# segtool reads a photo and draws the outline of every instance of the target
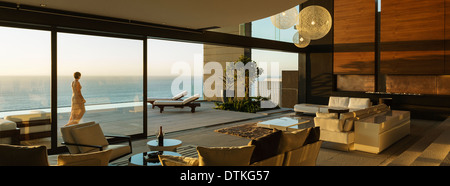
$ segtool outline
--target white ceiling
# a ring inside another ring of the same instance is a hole
[[[45,5],[45,8],[55,9],[97,15],[159,24],[196,29],[211,27],[215,26],[222,27],[231,26],[252,21],[271,16],[307,1],[308,0],[3,0],[3,1],[16,3],[25,5],[38,6]]]

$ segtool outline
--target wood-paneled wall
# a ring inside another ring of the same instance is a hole
[[[333,74],[374,74],[375,48],[375,2],[370,0],[334,0],[334,49]]]
[[[446,74],[450,74],[450,0],[445,0],[445,72]]]
[[[449,0],[429,0],[425,1],[411,0],[394,0],[396,1],[383,0],[381,3],[381,15],[380,42],[381,51],[380,55],[381,61],[381,72],[385,74],[445,74],[445,44],[444,40],[445,36],[445,15],[444,2]]]
[[[375,88],[368,86],[372,78],[367,76],[374,75],[382,78],[373,83],[381,87],[385,87],[386,92],[445,95],[450,95],[450,39],[450,0],[429,0],[425,1],[411,0],[397,0],[393,1],[381,0],[381,11],[379,19],[380,23],[378,32],[376,25],[376,4],[369,0],[334,0],[334,49],[333,74],[337,75],[337,90],[344,91],[371,91]],[[380,39],[379,48],[375,48],[375,40],[378,33]],[[376,49],[380,51],[379,61],[375,61]],[[353,85],[360,84],[363,88],[358,88]]]

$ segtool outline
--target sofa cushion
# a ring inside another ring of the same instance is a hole
[[[180,106],[184,104],[183,101],[175,100],[157,100],[152,104],[154,105],[175,106]]]
[[[384,112],[389,110],[389,107],[387,105],[383,104],[379,104],[379,105],[372,106],[376,109],[376,113],[379,113]]]
[[[316,112],[316,117],[323,118],[327,118],[338,119],[338,114],[336,113],[326,113]]]
[[[284,133],[283,131],[281,137],[280,142],[278,148],[277,154],[286,153],[284,152],[290,151],[294,149],[300,148],[304,143],[308,135],[310,130],[308,129],[304,129],[302,130],[298,130],[290,132],[285,131]]]
[[[366,109],[364,109],[358,110],[353,112],[355,117],[358,119],[364,118],[369,116],[370,115],[369,110],[367,107]]]
[[[199,164],[199,162],[197,158],[186,157],[182,156],[163,155],[159,155],[158,157],[160,161],[162,166],[198,166]]]
[[[357,119],[355,118],[349,118],[345,120],[344,123],[342,130],[344,132],[348,132],[353,130],[354,122]]]
[[[328,106],[330,107],[347,108],[349,103],[349,98],[347,97],[338,97],[330,96]]]
[[[7,120],[1,119],[0,120],[0,131],[13,130],[17,128],[17,124],[15,122]]]
[[[4,119],[7,120],[13,121],[17,123],[20,122],[29,121],[42,120],[46,120],[51,119],[51,114],[49,113],[43,112],[45,113],[37,113],[27,114],[15,115],[5,116]]]
[[[92,124],[94,125],[89,125],[84,127],[74,128],[71,132],[74,139],[77,144],[96,145],[101,146],[105,146],[109,145],[101,129],[99,124]],[[79,149],[81,153],[88,152],[92,151],[97,149],[98,148],[89,147],[85,147],[79,146]]]
[[[199,160],[199,166],[248,166],[250,163],[250,159],[254,150],[255,146],[249,146],[227,147],[204,147],[198,146],[197,149]]]
[[[303,103],[301,104],[295,104],[294,107],[294,111],[297,112],[311,113],[315,113],[320,111],[320,107],[324,106],[322,105],[310,104]]]
[[[196,94],[192,96],[188,98],[187,97],[184,101],[183,99],[183,104],[186,104],[190,102],[194,101],[199,98],[200,98],[200,94]]]
[[[111,156],[112,150],[105,150],[103,151],[93,152],[89,153],[77,154],[66,154],[58,155],[57,161],[57,165],[60,166],[108,166],[109,161]]]
[[[370,99],[368,98],[350,98],[348,104],[348,108],[357,108],[364,109],[370,107]]]
[[[321,130],[327,130],[332,131],[339,132],[343,130],[344,120],[340,119],[324,118],[315,117],[314,120],[315,125],[316,127],[320,127]]]
[[[283,166],[315,166],[319,151],[320,151],[320,147],[322,143],[321,141],[316,141],[316,142],[309,144],[285,153],[285,157],[284,159]]]
[[[10,145],[0,144],[0,166],[47,166],[49,165],[48,161],[48,157],[47,150],[46,146],[26,146]]]
[[[309,132],[308,130],[308,136],[307,136],[303,145],[303,146],[309,144],[315,143],[315,142],[319,141],[321,133],[320,131],[320,127],[311,127],[313,128],[308,128]]]
[[[252,156],[250,160],[250,163],[252,163],[263,160],[276,155],[277,153],[280,142],[280,141],[283,131],[274,129],[274,132],[268,134],[263,136],[256,139],[251,140],[248,145],[254,145],[255,147]]]
[[[66,143],[77,143],[72,135],[72,130],[76,128],[83,127],[95,124],[95,122],[85,122],[87,123],[82,123],[70,125],[67,125],[60,128],[63,140]],[[69,151],[71,154],[75,154],[80,153],[79,148],[76,146],[71,145],[67,145],[67,147]]]
[[[111,159],[113,160],[118,158],[124,155],[131,153],[131,148],[128,144],[116,144],[104,146],[103,150],[112,150]],[[91,150],[94,151],[98,151],[95,149]]]
[[[184,96],[187,95],[187,91],[185,91],[187,90],[183,91],[172,97],[172,100],[176,100],[179,99]]]
[[[281,153],[283,154],[278,154],[276,155],[261,161],[256,162],[251,164],[251,166],[282,166],[284,161],[285,153]]]

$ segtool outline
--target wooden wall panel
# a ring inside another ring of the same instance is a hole
[[[381,2],[381,20],[380,39],[381,55],[380,53],[381,63],[381,73],[388,74],[443,74],[445,69],[444,54],[444,0],[433,0],[425,1],[409,0],[381,1]]]
[[[450,74],[450,0],[445,0],[445,74]]]
[[[335,52],[334,55],[334,64],[333,68],[334,74],[374,74],[374,52]]]
[[[368,0],[340,0],[338,1],[334,1],[334,49],[333,74],[374,74],[375,44],[375,2]]]

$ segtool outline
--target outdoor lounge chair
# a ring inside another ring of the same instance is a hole
[[[191,112],[193,113],[195,112],[195,108],[200,106],[200,103],[196,102],[193,102],[198,99],[199,99],[200,95],[198,94],[196,94],[182,101],[176,100],[157,100],[152,104],[160,108],[160,112],[161,114],[164,109],[164,107],[169,107],[167,106],[178,108],[191,107]]]
[[[179,100],[185,96],[187,95],[187,91],[185,91],[187,90],[183,91],[176,95],[171,98],[147,98],[147,102],[151,104],[152,104],[152,109],[156,106],[153,103],[157,100],[173,100],[171,101]]]

